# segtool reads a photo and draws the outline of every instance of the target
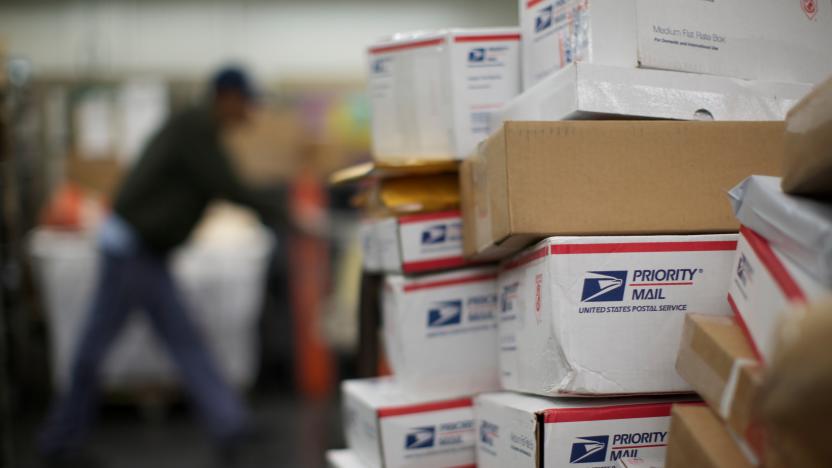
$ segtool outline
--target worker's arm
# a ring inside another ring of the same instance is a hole
[[[201,188],[211,195],[250,207],[256,211],[264,224],[270,227],[292,226],[285,205],[285,197],[280,197],[276,190],[256,190],[246,185],[239,177],[230,161],[230,157],[217,136],[204,137],[202,141],[195,139],[196,143],[188,153],[186,158],[187,170],[196,177]]]

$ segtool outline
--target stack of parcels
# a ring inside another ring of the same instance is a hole
[[[763,379],[763,370],[742,330],[731,317],[718,317],[692,314],[687,316],[677,362],[677,369],[682,377],[689,382],[711,408],[684,409],[676,412],[671,430],[673,440],[668,456],[668,466],[736,467],[753,466],[759,464],[759,455],[762,451],[762,431],[758,420],[754,418],[754,404],[759,395]]]
[[[798,323],[809,316],[807,305],[827,300],[832,293],[832,170],[832,80],[818,88],[790,112],[786,124],[785,178],[750,176],[729,192],[732,208],[742,225],[736,254],[732,264],[727,299],[734,317],[687,316],[676,366],[680,374],[705,400],[712,409],[680,410],[675,413],[671,433],[673,438],[668,457],[668,467],[698,466],[713,467],[776,465],[768,451],[784,449],[782,438],[771,437],[772,426],[764,424],[760,401],[769,398],[762,395],[766,381],[791,380],[785,375],[776,375],[770,367],[784,351],[783,336],[793,336]],[[825,371],[815,357],[809,357],[811,362],[801,363],[822,376]],[[815,307],[815,314],[828,314],[829,308]],[[789,404],[796,409],[802,402],[796,401]],[[801,386],[797,381],[785,385]],[[782,433],[786,428],[773,428]]]
[[[369,466],[448,466],[496,463],[560,466],[587,463],[606,467],[663,465],[671,402],[693,391],[674,366],[686,313],[731,316],[727,298],[740,228],[723,195],[749,174],[780,176],[785,112],[832,70],[832,11],[809,1],[787,4],[779,1],[689,2],[678,0],[519,0],[521,27],[408,33],[392,36],[368,48],[374,163],[396,167],[462,160],[459,170],[460,215],[454,208],[375,214],[363,226],[367,270],[385,273],[382,294],[385,348],[394,374],[392,380],[348,382],[343,387],[345,401],[359,401],[371,416],[359,423],[346,408],[349,447]],[[466,425],[462,414],[447,420],[430,411],[394,430],[387,407],[454,408],[473,397],[476,403]],[[546,415],[568,409],[584,415],[573,433],[546,428]],[[526,439],[505,428],[518,413],[537,422]],[[509,440],[508,451],[524,460],[507,462],[486,441]],[[632,411],[641,405],[664,405],[661,413]],[[478,413],[487,404],[496,408],[489,421]],[[653,401],[632,400],[662,394],[676,395]],[[717,120],[711,123],[668,120]]]
[[[369,198],[373,207],[362,227],[366,271],[384,274],[381,295],[384,352],[394,375],[389,379],[346,381],[343,386],[347,439],[350,449],[366,466],[465,466],[475,464],[472,395],[499,388],[497,359],[496,300],[496,268],[483,262],[469,262],[462,257],[462,229],[456,160],[465,157],[489,132],[490,113],[519,93],[519,33],[515,27],[469,30],[458,29],[397,35],[369,48],[371,69],[369,88],[373,110],[373,152],[377,167],[397,174],[380,178]],[[448,169],[434,174],[424,168],[444,165]]]
[[[342,385],[347,441],[353,457],[368,467],[439,466],[462,466],[475,464],[472,395],[499,388],[497,357],[496,300],[496,268],[492,265],[464,260],[462,256],[462,230],[456,172],[401,175],[426,165],[410,164],[408,170],[397,169],[397,176],[377,179],[374,193],[367,197],[372,215],[364,221],[365,271],[383,274],[380,297],[382,312],[382,334],[385,356],[393,374],[391,378],[350,380]],[[333,463],[349,458],[346,454],[332,454]]]
[[[502,260],[497,277],[499,371],[504,392],[475,398],[478,463],[487,466],[569,466],[586,461],[601,467],[635,462],[663,465],[672,404],[694,390],[676,371],[675,362],[686,312],[729,317],[732,311],[725,300],[740,228],[725,200],[725,192],[749,173],[780,173],[783,122],[564,121],[560,122],[509,122],[480,146],[478,153],[461,165],[464,251],[470,260]],[[524,420],[581,424],[530,428],[526,449],[511,425],[518,421],[518,411],[527,413]],[[648,405],[663,404],[662,413],[635,411],[647,396],[673,394]],[[562,408],[577,408],[580,419],[541,416]],[[487,434],[504,431],[504,450],[495,450]]]
[[[383,174],[372,181],[364,197],[365,215],[360,227],[364,270],[371,273],[397,273],[413,274],[463,266],[467,263],[462,257],[461,218],[459,210],[459,191],[456,165],[436,165],[426,164],[400,168],[391,174]],[[432,173],[418,173],[429,169]]]

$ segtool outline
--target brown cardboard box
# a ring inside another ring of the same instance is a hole
[[[260,109],[254,113],[246,124],[237,127],[223,136],[234,168],[243,180],[254,186],[268,186],[291,179],[298,171],[301,163],[302,141],[304,136],[302,127],[296,116],[288,112],[280,112],[267,109]]]
[[[828,467],[832,458],[832,435],[829,428],[829,422],[832,417],[832,355],[829,351],[829,345],[832,340],[832,299],[825,299],[793,310],[779,328],[778,344],[759,398],[760,413],[766,428],[767,449],[765,454],[766,466],[812,468]]]
[[[786,124],[784,169],[782,187],[785,192],[795,194],[828,198],[832,198],[832,77],[819,86],[796,105],[787,115]]]
[[[753,406],[762,386],[763,372],[748,340],[738,325],[730,317],[689,314],[686,318],[676,368],[680,375],[697,391],[713,410],[734,432],[761,453],[758,422],[754,415]]]
[[[779,175],[782,163],[783,122],[591,121],[560,121],[556,122],[508,122],[480,146],[477,154],[462,165],[462,207],[467,221],[465,228],[465,255],[478,259],[496,259],[516,251],[535,240],[552,235],[616,235],[717,233],[738,231],[738,225],[726,200],[726,192],[749,174]]]
[[[125,171],[119,161],[113,156],[98,158],[88,158],[74,152],[68,156],[66,163],[66,174],[68,180],[77,184],[81,187],[109,200],[114,196]]]
[[[717,416],[708,407],[684,405],[673,408],[665,468],[744,468],[753,466],[745,457]]]

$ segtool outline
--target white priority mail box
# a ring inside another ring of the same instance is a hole
[[[597,64],[674,70],[688,72],[787,82],[818,83],[832,73],[832,51],[827,47],[832,41],[832,6],[827,2],[812,0],[782,1],[778,0],[687,1],[683,0],[519,0],[522,43],[523,90],[528,89],[550,74],[572,62],[587,62]]]
[[[457,29],[398,36],[369,47],[369,89],[372,118],[373,157],[382,161],[461,159],[467,157],[479,141],[489,135],[489,112],[497,108],[520,92],[519,54],[519,31],[515,28],[488,28],[484,29]]]
[[[387,356],[396,379],[407,392],[434,398],[499,389],[499,378],[497,348],[497,328],[496,267],[479,267],[445,273],[408,277],[392,275],[386,277],[382,297],[384,340]]]
[[[700,404],[689,399],[646,399],[642,398],[588,399],[543,398],[507,392],[479,394],[474,400],[477,435],[477,466],[484,468],[566,468],[571,467],[614,468],[617,461],[627,458],[664,459],[670,422],[672,404]]]
[[[409,274],[449,269],[464,266],[469,263],[462,257],[462,224],[461,213],[457,210],[441,212],[407,215],[396,218],[384,218],[375,223],[375,234],[381,271],[393,273],[405,272]]]
[[[746,226],[763,237],[779,250],[823,284],[832,287],[832,203],[783,193],[780,187],[781,179],[777,177],[755,175],[746,179],[729,192],[734,211],[741,224]]]
[[[783,120],[788,110],[812,90],[809,84],[742,80],[735,78],[661,70],[620,67],[576,62],[551,75],[492,113],[492,128],[499,128],[505,121],[545,121],[621,117],[690,120],[710,119],[724,121],[744,120],[749,121]]]
[[[685,315],[692,312],[717,315],[731,315],[725,300],[737,238],[736,234],[706,235],[551,237],[505,262],[498,277],[499,311],[499,359],[501,383],[505,389],[543,395],[594,395],[675,392],[691,391],[691,387],[676,373],[675,366]]]
[[[737,322],[749,338],[756,354],[764,361],[768,360],[773,356],[777,335],[777,330],[783,318],[792,308],[832,294],[832,289],[821,284],[769,243],[766,239],[744,225],[740,231],[740,237],[734,262],[728,295],[728,301],[734,312]]]
[[[638,67],[635,0],[519,0],[519,13],[522,39],[521,46],[522,85],[524,92],[551,74],[573,62],[585,62],[634,68]]]
[[[434,401],[415,398],[405,395],[399,385],[389,378],[350,380],[342,382],[343,407],[347,444],[368,468],[430,467],[475,466],[475,440],[472,401],[468,397]]]
[[[329,468],[366,468],[366,466],[351,449],[341,449],[339,450],[328,450],[326,453],[326,459]]]

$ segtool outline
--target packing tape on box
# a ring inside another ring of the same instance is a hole
[[[760,466],[760,460],[751,445],[743,438],[737,435],[735,431],[729,426],[731,425],[726,425],[727,432],[740,450],[743,455],[748,461],[748,462],[754,466]]]
[[[720,416],[725,420],[729,420],[731,409],[734,399],[740,374],[744,367],[756,365],[757,363],[754,359],[746,358],[741,358],[739,359],[735,359],[724,389],[722,395],[719,408]]]

